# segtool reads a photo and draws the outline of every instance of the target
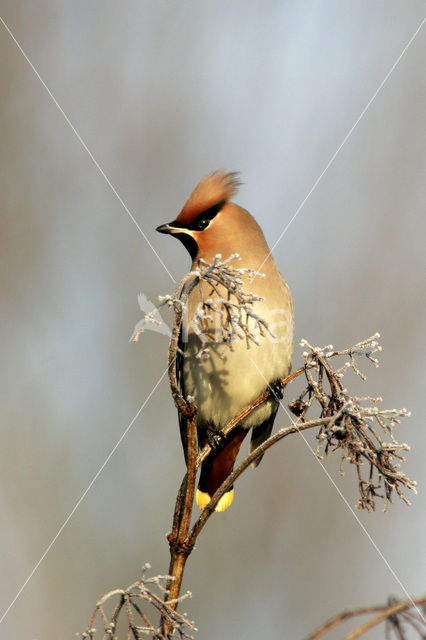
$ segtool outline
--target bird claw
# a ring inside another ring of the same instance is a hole
[[[224,440],[224,436],[220,428],[212,426],[207,427],[206,435],[208,443],[212,450],[217,450],[222,445]]]
[[[284,394],[284,386],[279,378],[278,380],[277,380],[270,384],[270,388],[273,394],[277,400],[281,400],[283,398]]]

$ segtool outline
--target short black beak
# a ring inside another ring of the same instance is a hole
[[[170,234],[174,237],[180,240],[184,245],[190,254],[192,259],[194,260],[198,252],[198,247],[197,243],[193,237],[192,232],[188,229],[181,223],[176,220],[169,223],[161,225],[156,228],[156,231],[166,234]]]
[[[156,230],[157,231],[161,233],[167,234],[172,233],[173,229],[173,228],[170,223],[166,223],[168,224],[164,224],[157,227]]]

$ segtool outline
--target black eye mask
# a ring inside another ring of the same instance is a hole
[[[189,224],[183,225],[185,224],[179,225],[186,229],[196,231],[201,231],[208,227],[212,219],[222,210],[225,205],[226,200],[223,200],[218,203],[210,208],[202,212]]]

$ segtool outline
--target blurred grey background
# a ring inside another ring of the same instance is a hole
[[[423,19],[424,1],[194,1],[85,2],[0,0],[0,14],[176,280],[189,268],[189,258],[182,245],[154,232],[156,225],[173,219],[202,175],[218,168],[240,171],[244,184],[236,201],[256,215],[271,245],[293,215]],[[0,464],[1,617],[165,370],[168,339],[152,332],[133,345],[128,340],[141,315],[136,298],[140,291],[154,301],[174,284],[5,29],[0,25],[1,87],[1,376],[2,440]],[[367,392],[383,396],[386,407],[409,407],[414,415],[399,427],[396,437],[413,445],[404,469],[420,483],[412,508],[396,501],[389,513],[357,514],[409,594],[425,593],[426,506],[424,360],[425,292],[424,288],[425,60],[426,30],[422,29],[276,248],[274,255],[294,294],[297,338],[344,348],[380,330],[384,349],[380,369],[368,368]],[[301,438],[292,436],[273,449],[258,469],[240,478],[232,508],[210,520],[188,565],[183,586],[194,593],[184,608],[197,623],[200,638],[303,638],[326,618],[344,609],[406,595]],[[98,597],[107,590],[132,583],[147,560],[156,574],[168,570],[168,533],[176,490],[184,471],[176,413],[164,378],[0,625],[0,637],[36,640],[70,638],[85,627]],[[353,470],[340,477],[337,460],[329,459],[325,465],[352,506],[358,498]],[[276,425],[289,423],[282,411]],[[367,637],[382,638],[377,629]]]

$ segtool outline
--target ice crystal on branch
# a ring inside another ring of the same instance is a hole
[[[251,280],[257,272],[252,269],[231,267],[230,262],[234,260],[240,260],[240,255],[234,254],[222,262],[219,253],[211,265],[200,259],[194,272],[197,279],[200,301],[197,311],[192,320],[192,327],[203,345],[196,357],[204,358],[209,356],[208,343],[213,342],[223,344],[225,348],[222,353],[223,356],[227,348],[233,351],[233,345],[236,340],[243,339],[249,349],[251,343],[259,344],[259,336],[272,335],[266,321],[254,311],[254,304],[264,299],[243,289],[244,278]],[[264,277],[263,273],[258,276]]]
[[[188,619],[186,615],[178,613],[175,608],[175,604],[191,596],[189,591],[175,601],[167,601],[167,592],[164,585],[170,576],[165,575],[146,577],[150,566],[147,562],[142,568],[142,574],[140,579],[125,589],[116,589],[104,595],[98,602],[93,612],[87,630],[76,635],[84,640],[116,640],[118,636],[118,628],[127,633],[126,637],[135,639],[151,637],[157,640],[170,640],[175,637],[185,640],[193,640],[193,636],[188,632],[197,630],[193,622]],[[168,621],[172,630],[166,637],[159,626],[151,622],[152,613],[161,616]],[[106,613],[109,606],[111,614]],[[96,623],[100,628],[94,627]]]
[[[159,307],[152,309],[137,323],[131,339],[136,342],[140,334],[148,328],[155,330],[155,325],[160,325],[159,317],[159,308],[166,306],[178,310],[182,315],[184,327],[190,322],[192,330],[199,338],[202,345],[196,357],[201,359],[210,357],[208,343],[224,344],[222,356],[229,348],[232,352],[235,341],[243,339],[249,349],[251,343],[258,344],[260,336],[271,335],[267,322],[254,310],[255,303],[264,299],[244,290],[244,280],[250,281],[255,275],[262,278],[265,274],[257,273],[254,269],[233,267],[230,263],[241,259],[237,253],[222,261],[222,256],[217,253],[211,265],[199,258],[194,269],[184,277],[172,295],[161,296]],[[192,318],[187,318],[189,294],[198,287],[200,301]]]
[[[351,396],[343,385],[341,380],[349,368],[365,382],[366,376],[359,368],[358,359],[365,358],[378,367],[378,360],[372,355],[382,350],[377,340],[381,336],[377,333],[369,338],[358,343],[349,349],[334,351],[332,344],[325,347],[314,347],[305,340],[300,341],[301,346],[307,348],[302,354],[307,385],[301,395],[289,407],[300,421],[305,421],[306,412],[314,403],[320,406],[320,418],[330,417],[329,421],[321,426],[318,435],[317,456],[321,457],[337,450],[341,451],[341,470],[345,460],[356,466],[360,496],[357,508],[372,511],[376,509],[376,497],[385,498],[385,511],[392,500],[393,491],[408,504],[411,504],[402,491],[405,487],[416,492],[416,483],[408,478],[400,469],[401,462],[405,460],[402,453],[409,450],[408,444],[398,443],[393,434],[394,427],[411,414],[405,409],[382,409],[377,406],[383,399],[379,397],[367,397]],[[336,359],[350,359],[338,368],[333,368]]]

